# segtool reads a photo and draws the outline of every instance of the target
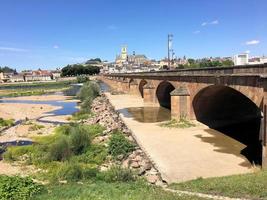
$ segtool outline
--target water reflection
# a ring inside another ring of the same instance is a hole
[[[148,123],[154,123],[159,122],[166,121],[171,119],[171,114],[170,110],[162,107],[129,107],[131,108],[126,108],[119,110],[124,116],[128,118],[132,118],[137,121],[139,122]]]
[[[109,92],[110,90],[110,86],[105,83],[102,81],[98,81],[98,83],[102,92]]]

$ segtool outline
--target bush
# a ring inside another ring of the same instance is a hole
[[[40,129],[45,128],[45,126],[44,125],[34,124],[29,127],[29,131],[36,131]]]
[[[136,176],[134,174],[130,169],[122,168],[118,166],[113,166],[108,170],[106,171],[101,173],[97,176],[98,178],[99,179],[109,183],[114,182],[129,182],[134,181],[136,180]]]
[[[2,118],[0,118],[0,127],[8,127],[14,125],[14,119],[8,119],[6,120]]]
[[[12,146],[8,147],[6,152],[4,152],[3,156],[4,160],[9,161],[17,161],[21,159],[19,158],[23,155],[31,153],[33,150],[33,146],[29,145],[30,146]]]
[[[91,140],[89,133],[89,131],[83,126],[77,126],[70,129],[71,130],[69,138],[72,152],[76,155],[86,152],[84,151],[90,146]]]
[[[94,165],[99,165],[101,164],[106,160],[108,153],[105,146],[104,145],[100,145],[94,144],[89,147],[86,152],[81,155],[75,157],[75,160],[82,163]]]
[[[43,190],[43,186],[40,185],[33,182],[29,177],[23,178],[16,176],[11,177],[7,176],[0,175],[0,200],[26,200],[35,195],[39,193]]]
[[[62,136],[53,143],[54,144],[49,145],[49,150],[47,156],[47,160],[50,161],[65,161],[69,159],[72,153],[71,150],[69,142],[67,138],[68,137]]]
[[[90,81],[85,83],[84,84],[77,95],[80,100],[83,101],[87,99],[93,99],[100,95],[100,90],[99,86],[96,82]]]
[[[76,163],[64,163],[59,169],[58,173],[57,178],[61,180],[73,181],[77,181],[82,179],[83,177],[83,171],[80,165]]]
[[[77,76],[77,82],[79,83],[83,83],[89,81],[89,78],[87,76],[81,75],[79,76]]]
[[[134,150],[135,145],[125,138],[125,137],[122,133],[118,132],[112,135],[108,145],[108,152],[114,157],[116,157],[120,155],[123,155],[124,157]]]

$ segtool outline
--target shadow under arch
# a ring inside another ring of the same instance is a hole
[[[144,98],[144,94],[143,91],[144,87],[147,83],[147,81],[143,79],[142,79],[139,84],[139,91],[142,98]]]
[[[164,81],[160,83],[157,88],[156,93],[157,98],[160,105],[161,106],[166,108],[171,109],[171,96],[170,94],[175,88],[171,83],[167,81]]]
[[[217,85],[212,85],[214,86],[209,86],[199,91],[193,100],[193,107],[195,114],[197,120],[205,124],[211,128],[219,131],[224,134],[233,138],[246,145],[246,148],[241,151],[241,154],[245,156],[252,163],[261,164],[262,160],[262,147],[260,139],[260,129],[262,116],[260,108],[250,99],[240,92],[230,87]]]

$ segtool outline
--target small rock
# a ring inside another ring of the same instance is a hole
[[[67,180],[59,180],[59,183],[63,184],[67,184]]]
[[[133,161],[135,162],[132,162],[130,166],[133,168],[139,168],[140,166],[140,165],[137,161]]]
[[[155,175],[148,175],[146,178],[149,183],[154,184],[158,181],[158,177]]]

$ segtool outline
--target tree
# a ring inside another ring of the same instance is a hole
[[[225,60],[223,61],[222,62],[222,66],[226,66],[224,67],[229,66],[234,66],[234,64],[232,60]]]
[[[78,64],[74,64],[76,65],[68,65],[62,69],[61,74],[61,76],[74,76],[85,75],[89,75],[98,74],[100,72],[100,68],[99,67],[90,65],[86,66]]]

